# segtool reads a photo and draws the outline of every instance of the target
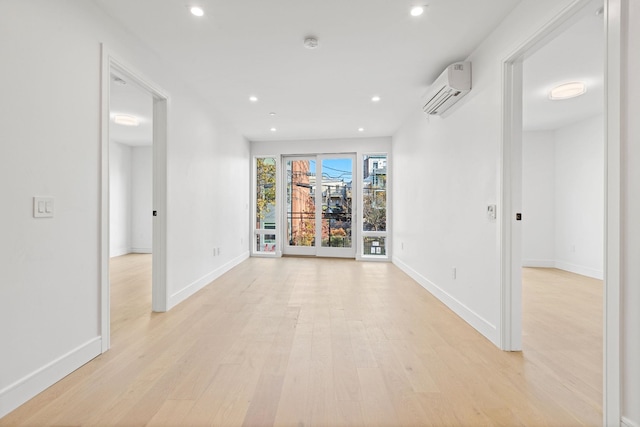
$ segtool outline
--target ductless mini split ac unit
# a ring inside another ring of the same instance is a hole
[[[471,90],[471,62],[457,62],[448,66],[440,75],[430,87],[422,98],[424,112],[430,115],[441,115],[462,98]]]

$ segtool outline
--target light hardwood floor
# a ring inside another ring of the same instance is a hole
[[[602,340],[602,283],[555,270],[525,269],[524,352],[503,353],[392,264],[304,258],[249,259],[166,314],[150,313],[150,256],[130,255],[112,259],[112,349],[81,368],[2,419],[0,426],[158,425],[169,426],[465,426],[488,425],[515,426],[560,426],[597,425],[601,424]]]

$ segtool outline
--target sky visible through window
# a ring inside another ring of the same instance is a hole
[[[342,180],[345,182],[352,182],[352,159],[326,159],[322,161],[322,168],[323,176],[338,180]]]

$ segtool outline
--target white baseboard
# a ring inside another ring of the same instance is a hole
[[[470,309],[464,304],[456,299],[441,288],[416,271],[396,257],[392,257],[392,262],[409,276],[451,309],[455,313],[497,346],[500,344],[497,328],[485,319]]]
[[[167,310],[175,306],[185,300],[210,283],[245,260],[249,258],[250,253],[247,251],[211,272],[193,282],[177,292],[176,292],[169,297]]]
[[[603,271],[590,268],[561,261],[555,261],[555,268],[567,271],[596,279],[603,280],[604,276]]]
[[[603,271],[590,268],[561,261],[553,260],[546,260],[524,259],[522,261],[522,267],[543,268],[555,268],[578,274],[597,279],[603,280]]]
[[[522,266],[524,267],[543,268],[556,268],[556,264],[555,260],[547,260],[527,259],[523,259],[522,262]]]
[[[110,257],[115,257],[128,254],[129,253],[131,253],[131,248],[119,248],[113,249],[113,247],[110,251]]]
[[[640,427],[640,423],[639,422],[635,422],[625,417],[622,417],[621,420],[621,427]]]
[[[6,387],[0,390],[0,419],[4,416],[46,389],[94,358],[101,354],[101,337],[96,337],[63,355]]]
[[[130,253],[145,254],[151,254],[152,252],[152,248],[132,248],[130,252]]]

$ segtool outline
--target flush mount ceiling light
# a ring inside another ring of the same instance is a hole
[[[304,39],[304,47],[308,49],[316,49],[319,45],[318,39],[315,37],[311,36]]]
[[[258,101],[258,98],[255,96],[250,96],[249,98],[250,102],[254,103]]]
[[[555,86],[549,93],[549,100],[561,100],[573,98],[581,95],[586,92],[586,87],[585,83],[581,82],[572,82]]]
[[[277,114],[274,112],[270,112],[269,114],[270,116],[274,116]]]
[[[114,123],[121,125],[128,126],[138,126],[139,124],[139,118],[134,116],[128,115],[114,115],[113,120],[114,118]]]
[[[423,14],[425,9],[424,6],[419,5],[415,5],[417,6],[412,7],[410,11],[411,16],[417,17]]]
[[[380,101],[381,99],[381,97],[377,95],[376,95],[371,98],[371,101],[375,103]]]
[[[359,132],[364,132],[364,128],[361,127],[359,128],[358,129]]]
[[[271,128],[270,129],[271,132],[275,132],[278,130],[274,127],[273,127]]]
[[[198,6],[191,6],[189,9],[190,13],[195,16],[200,17],[204,16],[204,9]]]

